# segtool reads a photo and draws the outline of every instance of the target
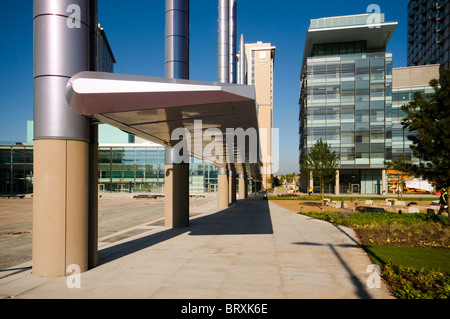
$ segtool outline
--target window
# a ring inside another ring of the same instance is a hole
[[[340,128],[338,127],[328,127],[327,130],[326,140],[339,140],[340,134]]]
[[[383,83],[372,83],[371,88],[371,97],[384,97],[385,88],[385,84]]]
[[[355,109],[353,105],[343,105],[341,108],[341,118],[344,119],[354,119]]]
[[[340,98],[340,85],[328,85],[327,88],[327,99],[336,99]]]

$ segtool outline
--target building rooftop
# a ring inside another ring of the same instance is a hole
[[[385,17],[383,13],[370,13],[357,15],[340,16],[316,19],[312,19],[307,32],[304,49],[302,68],[303,69],[308,57],[312,56],[313,49],[315,44],[343,43],[346,42],[365,41],[367,52],[385,51],[390,39],[399,22],[385,22]]]
[[[378,13],[372,14],[370,13],[368,14],[351,15],[343,16],[329,17],[310,20],[310,25],[309,29],[322,29],[327,28],[340,27],[360,25],[367,25],[369,20],[370,19],[374,19],[374,22],[383,23],[385,22],[385,17],[384,13],[376,14]]]

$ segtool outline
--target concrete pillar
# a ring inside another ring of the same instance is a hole
[[[219,167],[218,170],[218,208],[225,209],[229,207],[229,192],[228,179],[227,170],[224,168]]]
[[[189,164],[182,163],[180,164],[173,164],[173,149],[166,148],[165,180],[164,188],[165,194],[165,227],[172,228],[189,227]]]
[[[189,79],[189,0],[165,0],[165,19],[166,23],[165,28],[165,74],[167,78]],[[189,156],[181,162],[175,159],[177,155],[172,148],[166,148],[165,153],[165,183],[164,187],[165,195],[165,226],[170,228],[189,227]]]
[[[248,197],[247,196],[246,178],[244,174],[239,174],[239,197],[240,199],[244,199]]]
[[[387,186],[386,171],[384,168],[382,171],[382,193],[383,195],[387,193]]]
[[[70,109],[66,101],[65,92],[68,80],[77,73],[90,70],[90,36],[92,24],[96,0],[62,0],[58,1],[44,0],[33,0],[34,58],[34,185],[33,216],[33,274],[46,277],[57,277],[66,276],[69,265],[75,265],[82,272],[89,269],[89,167],[90,121]]]
[[[230,204],[236,202],[236,172],[232,170],[229,170],[229,183],[228,181],[229,187],[229,202]]]
[[[249,186],[250,181],[249,180],[247,175],[245,175],[245,190],[246,198],[247,198],[251,190],[251,188]]]
[[[339,195],[340,193],[340,170],[337,170],[336,177],[335,191],[336,195]]]

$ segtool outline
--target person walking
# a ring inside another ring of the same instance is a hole
[[[447,193],[446,189],[442,189],[441,191],[440,200],[439,198],[440,208],[438,214],[439,215],[440,215],[444,212],[447,211],[448,206],[447,199]]]

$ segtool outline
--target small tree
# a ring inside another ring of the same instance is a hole
[[[307,153],[303,158],[301,164],[302,172],[308,176],[312,175],[313,179],[319,182],[321,189],[322,207],[322,211],[324,208],[324,187],[325,185],[334,181],[336,177],[336,173],[339,162],[337,153],[331,150],[331,146],[320,139]]]
[[[421,160],[418,164],[412,164],[408,165],[407,170],[417,176],[421,176],[435,182],[441,187],[446,187],[450,186],[450,70],[444,70],[441,75],[441,82],[435,79],[430,81],[430,86],[434,88],[434,93],[424,97],[420,93],[416,93],[413,100],[408,104],[403,106],[402,109],[407,115],[402,122],[403,126],[411,132],[415,133],[408,138],[414,143],[411,147],[414,156]]]

